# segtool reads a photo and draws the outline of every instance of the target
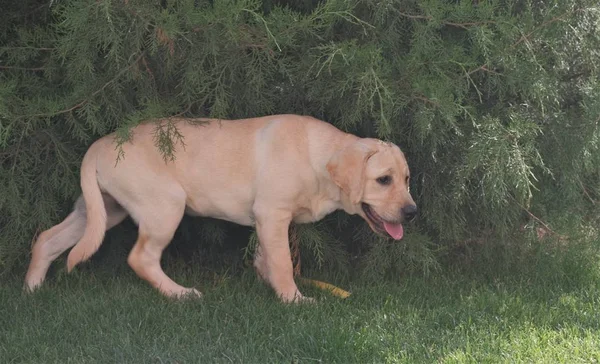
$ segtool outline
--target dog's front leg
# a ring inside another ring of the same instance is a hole
[[[262,279],[269,283],[279,297],[285,302],[297,302],[310,300],[302,295],[299,291],[294,280],[292,263],[289,245],[288,233],[289,225],[291,221],[291,214],[280,211],[271,211],[267,213],[255,215],[256,225],[259,241],[259,245],[256,252],[254,263],[255,268]]]

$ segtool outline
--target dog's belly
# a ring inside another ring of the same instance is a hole
[[[186,214],[196,216],[209,217],[228,221],[246,226],[252,226],[254,223],[252,212],[252,201],[245,196],[236,196],[236,194],[220,194],[220,197],[217,199],[206,196],[186,200]]]

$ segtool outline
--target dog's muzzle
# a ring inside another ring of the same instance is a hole
[[[413,220],[416,216],[417,215],[418,209],[416,205],[409,205],[402,208],[401,211],[405,221],[409,222]]]

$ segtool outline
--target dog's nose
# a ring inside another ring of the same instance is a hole
[[[416,215],[418,210],[416,205],[410,205],[403,207],[402,210],[403,215],[406,221],[410,221],[414,219]]]

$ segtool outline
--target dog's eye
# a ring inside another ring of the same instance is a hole
[[[388,185],[390,184],[392,180],[391,176],[387,175],[385,176],[383,176],[376,179],[379,184],[384,185]]]

